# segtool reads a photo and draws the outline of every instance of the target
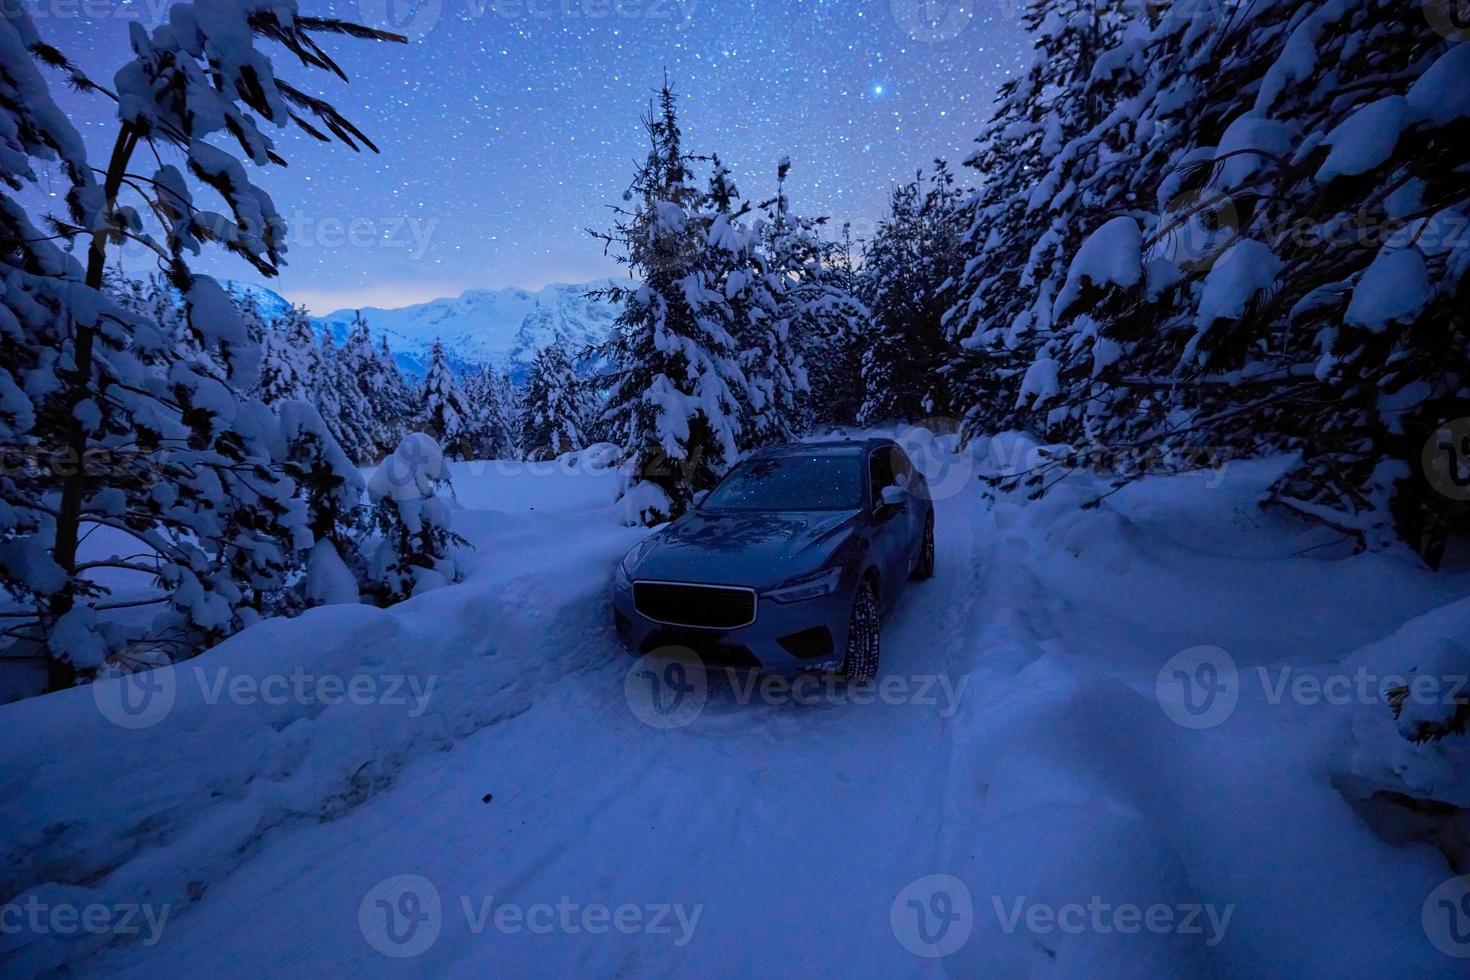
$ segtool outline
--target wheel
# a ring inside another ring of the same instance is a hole
[[[929,579],[933,577],[935,568],[934,520],[932,510],[926,519],[919,557],[911,573],[911,578],[917,580]]]
[[[875,590],[871,581],[863,581],[854,599],[850,622],[847,646],[842,672],[849,680],[871,680],[876,676],[879,659],[879,643],[880,627],[878,603]]]

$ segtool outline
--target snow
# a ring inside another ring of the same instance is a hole
[[[590,451],[534,471],[511,463],[449,463],[464,509],[452,511],[453,527],[473,543],[465,580],[389,607],[329,606],[255,625],[187,664],[0,707],[0,824],[5,830],[7,896],[53,903],[142,903],[167,916],[154,941],[82,934],[0,935],[8,976],[67,969],[77,976],[276,975],[550,975],[1177,976],[1463,976],[1463,966],[1425,942],[1420,907],[1452,873],[1434,847],[1381,841],[1334,785],[1335,775],[1439,789],[1466,772],[1464,742],[1408,743],[1376,694],[1345,704],[1277,693],[1281,676],[1325,682],[1361,665],[1397,672],[1465,669],[1467,575],[1430,573],[1399,552],[1322,558],[1325,536],[1254,504],[1289,461],[1236,462],[1199,476],[1147,477],[1084,511],[1108,480],[1073,475],[1041,502],[978,493],[976,474],[1032,465],[1043,448],[1011,435],[950,456],[939,439],[922,456],[940,495],[938,576],[905,592],[884,623],[882,674],[893,680],[930,678],[932,700],[821,697],[809,705],[716,676],[696,717],[676,729],[646,726],[625,693],[636,662],[616,645],[605,598],[614,563],[648,531],[621,526],[605,452]],[[1174,724],[1170,666],[1202,647],[1225,652],[1239,685],[1230,709],[1205,728]],[[400,896],[404,874],[431,887],[439,911],[424,947],[403,963],[381,954],[374,898]],[[949,957],[936,963],[908,911],[941,896],[970,911]],[[665,906],[667,930],[588,930],[576,909]],[[1127,907],[1194,911],[1196,931],[1123,928]],[[494,913],[549,906],[550,935]],[[1073,909],[1110,927],[1075,930],[1033,913]],[[140,712],[120,712],[125,683],[159,682]]]
[[[1332,149],[1314,177],[1317,181],[1324,184],[1341,175],[1355,176],[1366,173],[1383,164],[1392,155],[1408,115],[1408,102],[1403,96],[1386,96],[1359,108],[1327,135],[1325,141]]]
[[[415,501],[432,496],[434,484],[449,477],[449,471],[443,451],[433,437],[421,431],[405,435],[393,453],[377,466],[367,482],[368,490],[376,500]]]
[[[1197,330],[1207,330],[1218,320],[1235,320],[1244,315],[1247,306],[1260,292],[1269,288],[1283,269],[1283,265],[1266,244],[1250,239],[1241,239],[1226,250],[1211,268],[1205,279],[1195,319]]]
[[[587,297],[586,291],[611,285],[617,280],[600,280],[579,284],[551,284],[537,291],[516,288],[468,290],[461,295],[393,309],[366,307],[362,311],[376,344],[386,336],[401,368],[410,374],[423,375],[434,340],[441,339],[455,369],[484,364],[508,371],[519,381],[525,380],[537,352],[559,338],[573,351],[605,341],[619,308],[612,303]],[[339,310],[315,319],[319,328],[330,331],[340,344],[348,334],[357,310]]]
[[[308,557],[306,572],[305,593],[308,602],[313,605],[348,604],[361,601],[356,578],[345,564],[330,541],[321,539],[312,548]]]
[[[1436,126],[1444,126],[1470,115],[1470,46],[1461,43],[1451,45],[1409,88],[1406,94],[1409,122],[1428,122]]]
[[[1395,248],[1384,246],[1354,286],[1345,317],[1347,324],[1381,333],[1391,325],[1413,322],[1423,310],[1431,297],[1431,286],[1423,255],[1415,247]]]
[[[1038,408],[1057,395],[1060,389],[1058,381],[1059,365],[1055,359],[1049,356],[1038,356],[1036,360],[1028,367],[1018,394],[1017,407],[1029,407]]]
[[[1290,127],[1282,121],[1264,117],[1255,112],[1248,112],[1234,119],[1221,136],[1215,153],[1216,171],[1211,182],[1216,189],[1226,192],[1233,192],[1248,186],[1252,177],[1266,168],[1271,157],[1282,157],[1289,151],[1293,142]]]
[[[1141,232],[1136,221],[1131,217],[1121,216],[1109,220],[1089,235],[1078,250],[1069,267],[1065,284],[1057,296],[1053,309],[1056,319],[1079,299],[1084,282],[1096,286],[1113,285],[1126,289],[1137,285],[1142,278]]]

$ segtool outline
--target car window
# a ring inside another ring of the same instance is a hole
[[[869,460],[870,482],[875,503],[884,488],[894,484],[894,474],[891,454],[886,447],[882,447],[870,453]]]
[[[707,497],[700,509],[756,511],[846,510],[860,508],[862,498],[862,459],[857,453],[765,457],[746,461],[735,467]]]
[[[912,475],[913,468],[910,460],[900,447],[889,447],[888,451],[892,462],[895,483],[900,486],[908,486]]]

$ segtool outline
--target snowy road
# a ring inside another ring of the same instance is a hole
[[[1331,787],[1324,765],[1342,731],[1342,713],[1324,705],[1272,703],[1251,670],[1288,661],[1310,674],[1465,590],[1382,556],[1333,563],[1292,556],[1293,544],[1240,501],[1265,475],[1242,471],[1219,490],[1188,479],[1157,480],[1084,513],[1064,493],[1045,504],[988,503],[971,486],[938,502],[938,575],[908,590],[884,626],[882,669],[890,694],[853,705],[841,689],[750,692],[717,678],[697,714],[673,729],[645,724],[646,705],[624,685],[633,660],[616,645],[604,602],[608,569],[640,532],[611,525],[596,480],[515,475],[462,478],[459,526],[480,548],[467,583],[415,600],[425,664],[448,664],[426,718],[473,695],[485,704],[452,712],[446,749],[413,755],[392,782],[332,820],[294,819],[250,836],[235,862],[168,922],[159,942],[115,944],[80,964],[84,973],[135,976],[619,975],[960,976],[1460,976],[1463,965],[1426,942],[1419,918],[1424,897],[1449,874],[1431,848],[1391,848],[1375,838]],[[1197,730],[1175,723],[1155,695],[1160,668],[1180,651],[1206,644],[1225,649],[1242,668],[1239,703],[1221,724]]]

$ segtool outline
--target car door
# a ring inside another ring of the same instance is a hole
[[[871,451],[868,458],[872,513],[874,560],[879,569],[882,580],[881,594],[884,600],[891,599],[901,582],[907,577],[908,556],[907,552],[909,500],[900,505],[884,505],[881,498],[883,489],[896,483],[892,447],[881,446]]]

